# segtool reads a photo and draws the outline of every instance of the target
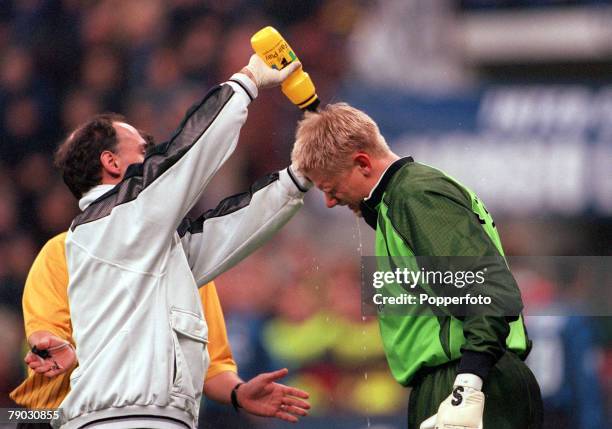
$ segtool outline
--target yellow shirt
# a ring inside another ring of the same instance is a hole
[[[66,231],[49,240],[38,254],[30,270],[25,286],[22,299],[26,337],[37,331],[48,331],[74,344],[67,291],[68,285],[68,277],[65,256],[65,245]],[[237,367],[231,353],[223,315],[214,282],[211,282],[199,289],[206,321],[209,327],[209,340],[208,349],[211,361],[206,377],[207,380],[222,372],[229,371],[237,372]],[[29,369],[28,376],[21,385],[11,392],[10,397],[18,404],[27,408],[57,408],[69,391],[70,385],[70,371],[52,378],[48,378]]]

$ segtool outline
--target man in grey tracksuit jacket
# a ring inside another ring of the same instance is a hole
[[[197,422],[204,375],[208,367],[207,330],[197,289],[244,258],[286,223],[301,206],[308,183],[299,173],[288,168],[256,182],[248,192],[226,199],[215,209],[194,220],[184,218],[200,197],[206,185],[236,147],[240,129],[247,117],[247,106],[257,95],[258,87],[277,85],[294,69],[268,76],[263,64],[252,58],[248,68],[212,90],[190,110],[172,139],[149,152],[142,163],[130,165],[117,183],[99,184],[83,194],[78,204],[82,211],[73,221],[66,240],[66,254],[69,276],[69,300],[79,366],[71,375],[71,390],[61,406],[61,418],[53,424],[68,429],[85,427],[158,428],[194,428]]]

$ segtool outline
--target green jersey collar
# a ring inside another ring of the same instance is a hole
[[[397,160],[388,167],[370,193],[368,197],[361,201],[360,208],[362,215],[367,224],[374,229],[376,229],[378,213],[377,211],[377,207],[380,203],[387,187],[392,178],[398,170],[406,164],[414,161],[412,157],[405,157]]]

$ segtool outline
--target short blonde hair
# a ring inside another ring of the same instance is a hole
[[[296,139],[292,153],[292,161],[302,171],[306,172],[316,170],[320,170],[331,173],[337,173],[350,166],[351,162],[350,155],[356,152],[364,152],[375,157],[385,156],[391,152],[373,119],[363,112],[344,103],[329,104],[319,112],[307,112],[304,118],[297,124]]]

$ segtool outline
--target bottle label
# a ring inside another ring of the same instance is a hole
[[[276,70],[280,70],[297,59],[297,57],[290,47],[286,41],[281,39],[272,49],[264,53],[264,59],[266,63]]]

